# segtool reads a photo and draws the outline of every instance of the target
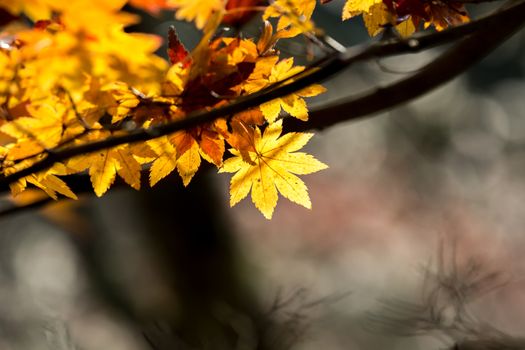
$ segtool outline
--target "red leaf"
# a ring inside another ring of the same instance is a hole
[[[430,19],[429,18],[425,6],[426,2],[421,0],[383,0],[383,2],[387,7],[390,11],[396,14],[398,18],[403,19],[407,16],[417,16],[426,20]]]
[[[228,0],[226,7],[227,13],[223,18],[222,23],[229,25],[238,27],[249,21],[251,18],[259,12],[255,7],[259,6],[266,5],[267,1],[265,0]]]
[[[192,60],[188,52],[178,37],[174,26],[170,26],[168,33],[168,50],[167,50],[169,57],[170,61],[173,65],[178,63],[182,63],[183,67],[187,68],[192,64]]]

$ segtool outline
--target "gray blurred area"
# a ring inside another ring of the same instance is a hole
[[[42,210],[13,215],[0,221],[0,350],[48,350],[283,349],[307,350],[390,349],[523,349],[525,333],[525,204],[525,31],[521,31],[488,57],[460,77],[416,101],[363,121],[341,124],[316,134],[306,149],[331,167],[327,170],[305,177],[314,208],[310,211],[281,198],[271,221],[264,219],[248,198],[232,209],[228,204],[229,177],[208,166],[184,189],[176,176],[162,181],[156,188],[137,192],[119,187],[100,199],[88,194],[78,202],[56,203]],[[404,77],[428,62],[441,51],[437,49],[425,53],[396,57],[356,66],[324,84],[329,92],[310,101],[315,105],[370,89]],[[336,26],[341,4],[336,2],[320,12],[315,21],[342,44],[351,45],[367,38],[358,20]],[[176,23],[181,38],[191,47],[198,39],[197,33],[186,24]],[[164,34],[172,21],[167,16],[145,24]],[[282,47],[304,60],[301,42],[293,42]],[[257,23],[247,29],[257,33]]]

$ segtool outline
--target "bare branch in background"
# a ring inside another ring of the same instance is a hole
[[[516,350],[525,348],[525,339],[513,337],[499,330],[490,324],[473,315],[470,305],[472,302],[490,292],[507,285],[511,280],[504,273],[487,270],[479,260],[471,258],[464,262],[459,262],[456,250],[456,242],[452,243],[451,252],[447,252],[443,240],[439,247],[435,263],[427,265],[423,270],[422,294],[420,301],[412,302],[396,299],[388,299],[380,301],[381,306],[378,311],[368,313],[365,327],[372,332],[388,333],[398,336],[412,336],[433,335],[447,343],[452,349],[465,350],[481,349],[479,350],[499,349]]]

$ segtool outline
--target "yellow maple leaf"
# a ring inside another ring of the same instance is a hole
[[[40,176],[32,175],[26,178],[27,182],[28,182],[43,190],[45,193],[55,200],[58,200],[57,192],[69,198],[73,199],[77,199],[77,197],[70,189],[64,181],[58,177],[52,174],[47,174]]]
[[[198,170],[201,162],[201,156],[199,152],[200,148],[197,142],[194,142],[190,148],[180,156],[177,160],[177,170],[183,181],[184,186],[188,185],[195,174]]]
[[[162,86],[162,91],[163,95],[168,96],[177,96],[181,94],[184,90],[185,85],[186,85],[189,78],[189,69],[184,68],[182,64],[173,64],[169,69],[166,74],[165,80]]]
[[[88,168],[90,177],[95,194],[99,197],[105,193],[113,183],[115,179],[117,162],[114,158],[110,156],[110,152],[107,150],[103,150],[98,152],[83,156],[71,159],[68,163],[68,166],[78,171],[82,171]]]
[[[363,13],[363,20],[370,36],[375,36],[381,33],[387,25],[393,25],[396,31],[403,37],[407,37],[414,33],[416,29],[415,25],[410,17],[399,24],[396,18],[388,9],[384,3],[380,2],[372,5],[366,13]]]
[[[118,147],[113,149],[111,155],[115,159],[117,163],[117,167],[116,167],[118,175],[128,184],[134,189],[139,190],[141,182],[140,181],[142,168],[140,163],[136,160],[130,148],[128,147]]]
[[[71,190],[65,182],[57,176],[69,174],[71,170],[61,163],[57,163],[50,168],[44,171],[24,177],[10,184],[11,194],[15,197],[27,190],[28,183],[33,185],[44,192],[50,197],[55,200],[59,199],[57,193],[72,199],[77,199],[77,197]],[[6,174],[13,173],[33,163],[35,160],[31,159],[27,159],[10,168],[6,169]]]
[[[277,0],[272,2],[270,6],[268,6],[263,15],[264,20],[273,17],[279,18],[277,25],[277,34],[279,38],[290,38],[303,33],[315,31],[315,27],[311,19],[316,4],[316,0]]]
[[[89,154],[76,157],[69,160],[67,166],[77,173],[88,168],[91,182],[95,193],[99,198],[112,186],[117,174],[127,183],[136,190],[140,189],[140,179],[141,165],[134,157],[128,145],[122,145],[109,149],[103,150]]]
[[[417,29],[414,23],[411,18],[408,19],[400,23],[395,26],[396,31],[404,38],[408,37],[413,34],[416,30]]]
[[[42,148],[50,148],[58,145],[61,138],[63,127],[63,116],[65,112],[65,108],[59,105],[53,106],[49,104],[43,104],[37,108],[28,105],[28,111],[32,117],[22,117],[7,123],[2,126],[1,131],[20,140],[33,140],[40,144]]]
[[[279,59],[278,55],[271,55],[273,56],[261,57],[257,60],[253,71],[248,78],[243,84],[243,90],[248,94],[257,92],[269,85],[269,76],[271,75],[273,67],[275,67]]]
[[[170,142],[174,145],[177,151],[177,162],[176,167],[185,187],[187,186],[200,167],[201,161],[201,151],[198,142],[190,132],[181,131],[173,134],[169,137]]]
[[[64,127],[63,123],[66,115],[66,110],[64,106],[60,104],[52,105],[47,103],[43,103],[37,107],[31,105],[26,108],[31,116],[18,118],[12,121],[5,123],[0,129],[4,133],[18,140],[15,144],[8,145],[7,160],[14,160],[26,158],[40,153],[46,149],[50,149],[58,145],[62,138]]]
[[[348,0],[345,4],[342,15],[344,21],[345,20],[361,14],[365,25],[370,36],[375,36],[382,32],[386,26],[390,25],[394,27],[399,34],[403,37],[408,37],[416,31],[415,25],[410,17],[399,24],[396,17],[381,0]]]
[[[120,82],[114,82],[103,87],[102,90],[104,91],[108,91],[116,102],[107,109],[108,113],[112,115],[112,123],[116,123],[128,116],[131,110],[139,105],[140,101],[139,96],[134,92],[130,86],[124,83]]]
[[[304,66],[293,66],[294,61],[293,58],[284,59],[277,63],[278,58],[274,56],[259,60],[256,64],[254,71],[242,88],[247,92],[252,93],[258,91],[265,87],[282,81],[304,70]],[[289,114],[294,117],[304,121],[308,120],[308,112],[306,103],[303,98],[315,96],[326,91],[324,87],[318,84],[314,84],[295,93],[261,104],[260,109],[268,123],[273,123],[277,118],[282,109]]]
[[[184,0],[168,0],[167,2],[168,6],[177,8],[176,18],[181,20],[194,21],[197,28],[202,29],[211,17],[218,11],[223,11],[227,1],[225,0],[196,0],[192,1]]]
[[[17,73],[20,83],[10,85],[21,87],[18,99],[34,101],[45,99],[60,89],[65,89],[73,96],[75,101],[79,102],[79,95],[86,87],[86,75],[97,77],[101,84],[117,81],[123,81],[143,91],[150,92],[159,92],[162,75],[167,67],[167,62],[154,53],[162,42],[160,37],[138,33],[128,33],[123,30],[125,26],[135,22],[138,17],[119,10],[125,5],[126,0],[84,0],[66,1],[44,0],[49,3],[52,14],[38,19],[47,19],[34,28],[16,27],[13,33],[15,40],[25,45],[13,45],[12,53],[18,57]],[[27,12],[25,6],[18,10]],[[18,3],[26,0],[13,0]]]
[[[392,16],[385,5],[381,2],[382,3],[373,4],[368,10],[368,12],[363,13],[363,20],[366,27],[370,36],[374,36],[379,34],[384,30],[384,26],[392,22]]]
[[[357,15],[370,12],[370,10],[373,5],[382,3],[382,0],[347,0],[344,6],[342,14],[342,19],[345,20],[349,19]]]
[[[146,142],[157,156],[151,165],[149,177],[150,183],[151,188],[159,181],[163,178],[170,174],[177,166],[176,153],[175,147],[172,145],[167,136],[162,137]]]
[[[235,173],[231,180],[230,187],[230,205],[233,206],[248,195],[251,189],[252,201],[267,219],[271,218],[278,199],[278,192],[290,200],[307,208],[312,207],[305,183],[294,174],[301,175],[313,173],[328,167],[310,155],[302,152],[295,152],[304,146],[314,134],[307,133],[289,133],[280,137],[282,130],[282,120],[268,126],[261,137],[260,129],[256,129],[254,140],[254,148],[257,152],[251,152],[250,156],[254,160],[252,164],[246,162],[238,151],[232,150],[233,157],[226,160],[219,172]]]
[[[150,185],[153,186],[176,169],[182,179],[184,186],[188,186],[191,180],[198,170],[201,163],[201,157],[218,166],[222,163],[222,154],[224,150],[224,142],[218,138],[214,139],[210,137],[211,132],[205,131],[201,134],[199,143],[189,132],[181,131],[173,134],[168,137],[164,136],[160,138],[148,141],[148,144],[157,156],[155,158],[150,169]]]

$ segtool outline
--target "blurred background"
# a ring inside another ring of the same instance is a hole
[[[114,350],[181,349],[442,349],[478,334],[443,330],[456,326],[458,314],[469,313],[466,322],[474,328],[515,337],[525,337],[522,326],[525,321],[525,204],[525,31],[521,31],[488,57],[460,77],[416,101],[363,121],[341,124],[317,133],[306,149],[331,167],[327,170],[305,177],[314,208],[310,211],[281,198],[271,221],[266,220],[247,199],[232,209],[228,204],[229,176],[209,167],[200,172],[186,189],[177,177],[167,178],[153,190],[114,189],[100,199],[88,194],[78,202],[61,202],[42,209],[1,218],[0,253],[0,350],[58,349]],[[441,51],[437,49],[420,54],[408,55],[360,64],[324,83],[329,92],[310,101],[311,107],[395,80],[417,70]],[[360,19],[340,23],[341,0],[320,7],[314,21],[338,41],[348,46],[368,39]],[[139,29],[164,35],[174,22],[183,42],[190,48],[198,41],[198,33],[187,23],[175,23],[168,13],[156,19],[144,14],[145,21]],[[306,62],[303,41],[284,43],[280,49]],[[252,23],[245,31],[257,34],[261,23]],[[491,10],[491,6],[477,6],[474,15]],[[449,297],[452,289],[462,298]]]

